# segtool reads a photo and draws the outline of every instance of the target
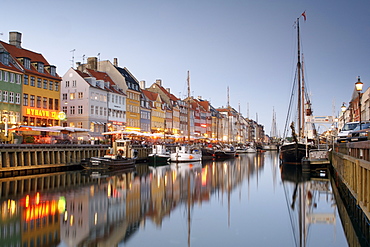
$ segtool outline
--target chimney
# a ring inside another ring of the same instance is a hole
[[[118,67],[118,58],[114,58],[114,66]]]
[[[22,34],[18,32],[9,32],[9,44],[16,46],[17,48],[21,48],[21,40]]]
[[[96,71],[97,69],[97,57],[88,57],[87,62],[87,68],[91,69]]]
[[[167,93],[171,93],[170,90],[170,88],[166,88],[166,90],[169,92]]]
[[[162,86],[162,80],[160,79],[156,79],[156,83],[161,86]]]
[[[145,89],[145,80],[141,80],[140,83],[140,87],[141,89]]]

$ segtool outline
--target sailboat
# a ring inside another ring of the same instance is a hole
[[[291,142],[283,142],[280,148],[280,158],[283,163],[291,163],[300,164],[302,159],[307,156],[308,150],[312,147],[308,144],[307,135],[305,135],[305,116],[312,115],[312,112],[309,100],[305,101],[304,78],[303,67],[301,63],[300,38],[299,17],[298,16],[296,23],[298,45],[298,49],[297,71],[296,69],[297,75],[296,85],[297,91],[297,115],[298,115],[296,124],[294,120],[290,125],[292,136],[293,141]],[[301,15],[305,17],[304,13]],[[289,117],[290,108],[288,114]],[[297,126],[297,132],[295,131]]]
[[[188,83],[188,97],[187,101],[188,105],[187,113],[188,117],[188,141],[187,145],[182,145],[176,148],[175,152],[171,153],[170,156],[170,161],[173,162],[188,162],[201,161],[202,159],[202,153],[200,148],[190,146],[190,116],[190,74],[188,70],[187,85]]]

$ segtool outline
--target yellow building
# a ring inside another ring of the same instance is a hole
[[[1,42],[1,44],[18,63],[24,72],[23,78],[22,95],[22,112],[21,123],[25,125],[38,126],[51,126],[60,125],[58,116],[59,112],[60,96],[59,92],[61,79],[56,72],[56,66],[49,64],[42,54],[23,49],[21,46],[21,33],[15,32],[11,32],[9,35],[10,39],[9,44]]]
[[[118,87],[123,89],[126,94],[126,130],[131,131],[140,131],[140,102],[141,90],[139,84],[139,82],[126,67],[122,68],[118,66],[117,59],[114,59],[114,65],[109,61],[100,61],[98,64],[98,69],[107,73]]]
[[[152,108],[151,117],[151,130],[154,134],[155,133],[163,132],[165,128],[165,114],[166,112],[163,106],[163,102],[159,94],[157,93],[146,90],[142,90],[146,97],[150,100]]]

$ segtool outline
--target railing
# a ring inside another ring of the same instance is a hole
[[[341,179],[346,185],[358,202],[358,205],[361,207],[368,219],[370,219],[370,162],[369,157],[370,141],[362,141],[364,142],[348,143],[341,143],[335,146],[335,150],[332,156],[332,164],[335,170],[338,174]]]

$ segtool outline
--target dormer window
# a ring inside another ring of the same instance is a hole
[[[26,69],[30,69],[31,62],[29,58],[23,58],[23,64],[25,68]]]
[[[44,73],[44,63],[40,62],[38,62],[37,65],[37,71],[41,73]]]
[[[56,76],[56,66],[52,65],[47,65],[46,67],[45,65],[45,69],[51,74],[49,75]]]
[[[1,61],[4,65],[8,66],[9,64],[9,53],[5,51],[1,51],[3,52],[0,52],[0,63]]]

